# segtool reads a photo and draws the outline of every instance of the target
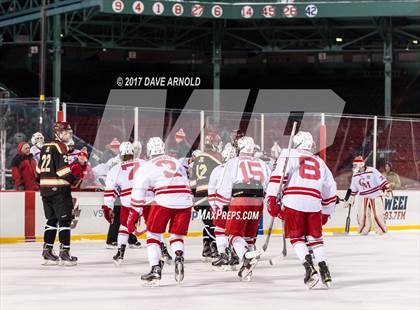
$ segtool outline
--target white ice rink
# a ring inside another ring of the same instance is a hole
[[[273,238],[268,252],[256,267],[252,282],[239,282],[235,272],[216,272],[200,261],[201,243],[200,238],[191,238],[186,241],[186,271],[184,284],[176,285],[173,275],[173,266],[165,265],[161,287],[143,287],[139,275],[149,271],[145,249],[127,249],[125,263],[116,268],[111,260],[115,250],[106,250],[103,241],[74,241],[71,252],[79,258],[79,265],[75,267],[41,266],[41,243],[1,245],[1,289],[0,310],[15,309],[102,309],[163,309],[167,310],[182,309],[242,309],[312,309],[360,310],[369,309],[420,309],[420,259],[420,231],[392,232],[383,236],[370,235],[366,237],[356,236],[325,236],[334,286],[328,290],[319,283],[316,290],[309,291],[303,283],[303,267],[299,264],[290,247],[288,256],[275,267],[269,266],[268,259],[281,254],[281,237]]]

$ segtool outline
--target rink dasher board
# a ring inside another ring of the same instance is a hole
[[[45,225],[45,220],[40,192],[0,191],[0,243],[10,243],[24,241],[42,241],[43,230]],[[108,224],[104,218],[101,209],[103,202],[103,193],[97,192],[74,192],[72,196],[76,198],[82,211],[77,226],[72,232],[72,240],[79,240],[85,239],[92,240],[105,240],[108,228]],[[385,201],[385,214],[389,230],[420,229],[420,191],[394,191],[394,199]],[[337,205],[335,213],[324,228],[324,233],[343,234],[348,210],[341,204]],[[193,210],[189,230],[189,236],[193,237],[202,235],[203,224],[196,211]],[[358,206],[362,199],[358,197],[354,206],[351,211],[351,232],[355,232],[357,226],[356,215]],[[283,233],[281,221],[277,220],[274,227],[274,235]],[[269,223],[269,214],[264,209],[263,220],[265,234]],[[345,191],[339,191],[338,195],[343,198]],[[145,234],[140,237],[145,238]]]

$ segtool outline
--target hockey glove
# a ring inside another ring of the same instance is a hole
[[[344,208],[348,208],[352,206],[354,202],[355,198],[354,196],[350,196],[350,197],[345,203]]]
[[[281,213],[281,206],[277,204],[276,199],[276,197],[272,196],[267,196],[265,199],[264,203],[266,206],[269,213],[272,217],[280,217]]]
[[[136,230],[136,224],[138,219],[139,219],[142,209],[143,208],[140,208],[140,212],[135,209],[131,208],[130,208],[127,220],[127,229],[130,235],[132,233]]]
[[[105,218],[111,225],[113,222],[114,218],[114,214],[113,210],[109,207],[105,205],[102,205],[102,210]]]

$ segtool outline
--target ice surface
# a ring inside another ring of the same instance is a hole
[[[115,251],[106,249],[103,241],[74,241],[71,252],[79,258],[79,265],[75,267],[41,266],[41,243],[0,245],[1,283],[0,309],[11,309],[145,309],[184,309],[259,309],[318,309],[353,310],[376,309],[420,309],[420,259],[420,231],[392,232],[383,236],[372,234],[368,236],[325,236],[329,257],[329,264],[333,279],[333,287],[327,291],[319,282],[315,290],[308,290],[303,283],[303,268],[298,262],[290,245],[288,256],[275,267],[270,266],[268,260],[281,254],[281,237],[273,237],[268,251],[255,269],[252,282],[239,282],[236,272],[216,272],[211,270],[210,265],[200,262],[201,238],[190,238],[186,240],[186,271],[184,283],[180,285],[175,284],[173,266],[165,265],[161,287],[143,287],[139,275],[149,271],[145,249],[127,249],[125,262],[119,268],[113,264],[112,257]],[[260,236],[259,245],[264,241]]]

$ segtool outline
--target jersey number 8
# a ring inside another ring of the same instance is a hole
[[[320,166],[319,162],[315,159],[311,157],[301,156],[299,159],[299,173],[300,177],[304,179],[319,180],[320,178]]]

